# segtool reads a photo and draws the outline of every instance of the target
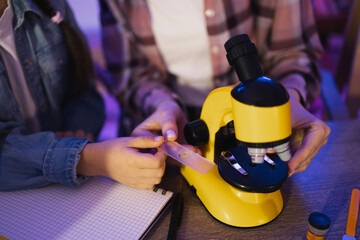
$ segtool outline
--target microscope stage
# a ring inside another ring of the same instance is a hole
[[[267,193],[276,191],[280,188],[286,179],[288,173],[286,163],[283,162],[276,154],[272,154],[269,156],[276,165],[272,165],[265,161],[261,164],[255,164],[251,163],[251,158],[248,153],[246,147],[235,147],[229,150],[234,157],[237,162],[247,174],[242,174],[231,165],[224,157],[220,157],[218,164],[219,168],[219,172],[222,178],[227,182],[233,186],[239,189],[249,192]]]

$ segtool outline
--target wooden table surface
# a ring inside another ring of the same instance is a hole
[[[308,215],[314,211],[325,213],[331,220],[331,225],[325,239],[341,239],[346,230],[346,226],[352,188],[360,188],[360,120],[349,120],[351,121],[327,122],[331,129],[328,142],[319,152],[305,171],[294,175],[285,182],[281,189],[284,201],[284,208],[281,214],[273,221],[263,226],[252,228],[237,228],[228,226],[218,221],[210,215],[197,197],[192,191],[176,167],[168,167],[160,187],[176,192],[182,192],[184,200],[183,218],[177,233],[177,239],[251,239],[263,240],[274,239],[278,240],[285,239],[305,239],[308,225]],[[170,220],[171,211],[167,211],[159,220],[146,237],[146,239],[166,239]],[[357,236],[360,236],[360,221],[357,222]]]

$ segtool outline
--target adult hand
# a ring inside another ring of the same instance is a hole
[[[305,170],[322,146],[326,144],[328,135],[330,134],[330,129],[327,124],[313,115],[309,112],[301,105],[299,101],[298,94],[295,90],[288,90],[290,95],[291,112],[292,126],[293,133],[290,142],[290,148],[293,155],[291,159],[288,163],[289,177],[295,173],[300,172]]]
[[[169,141],[174,141],[176,140],[180,143],[184,143],[184,136],[183,129],[187,121],[185,114],[178,104],[174,101],[162,101],[157,107],[154,113],[148,117],[148,118],[135,128],[131,135],[134,136],[151,136],[162,135]],[[191,145],[183,145],[197,154],[201,155],[201,150]],[[172,158],[168,158],[168,165],[181,166],[182,164]]]
[[[148,135],[146,136],[162,135],[165,139],[169,141],[173,141],[177,140],[180,142],[184,142],[183,129],[187,121],[185,114],[179,105],[174,101],[169,100],[165,100],[160,103],[157,107],[155,111],[144,121],[135,128],[131,135],[134,136],[141,136]]]
[[[140,150],[157,148],[163,143],[164,139],[162,136],[153,137],[147,136],[141,137],[133,137],[119,138],[97,143],[90,143],[86,145],[81,155],[81,158],[77,166],[77,172],[79,175],[90,176],[97,176],[99,175],[109,177],[126,185],[137,188],[144,188],[149,189],[160,183],[165,170],[165,166],[166,154],[158,151],[154,154],[149,152],[145,152]]]

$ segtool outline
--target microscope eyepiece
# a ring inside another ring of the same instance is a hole
[[[258,51],[254,43],[251,42],[249,36],[245,34],[240,34],[229,39],[224,45],[227,52],[227,58],[230,65],[234,68],[241,83],[235,86],[231,94],[237,100],[246,104],[262,107],[280,106],[290,100],[286,89],[280,84],[265,76],[260,65],[257,55]]]
[[[230,65],[234,67],[238,77],[241,82],[245,82],[247,80],[255,79],[261,76],[263,76],[263,72],[257,57],[258,51],[254,43],[251,42],[249,37],[245,34],[240,34],[229,39],[224,45],[227,52],[226,56],[228,61]]]
[[[233,65],[234,61],[235,61],[240,57],[242,57],[248,55],[257,55],[258,53],[256,46],[251,42],[249,37],[245,34],[240,34],[229,39],[224,45],[225,49],[227,53],[227,58],[230,65]]]
[[[246,43],[251,42],[249,36],[246,34],[239,34],[229,39],[225,42],[224,46],[227,52],[230,51],[233,46],[238,45],[244,43]]]

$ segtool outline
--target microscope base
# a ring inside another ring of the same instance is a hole
[[[272,221],[280,214],[283,208],[283,199],[280,190],[269,193],[260,193],[248,192],[235,188],[222,179],[216,166],[212,168],[206,173],[202,175],[188,167],[184,166],[180,169],[182,174],[190,185],[194,187],[197,195],[211,215],[219,221],[231,226],[238,227],[255,227],[263,225]]]

